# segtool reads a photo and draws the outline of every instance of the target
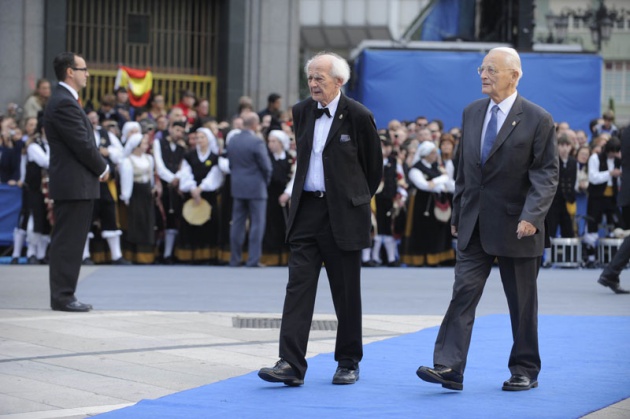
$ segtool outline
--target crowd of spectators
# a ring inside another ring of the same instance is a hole
[[[209,114],[209,100],[183,90],[179,103],[167,108],[163,94],[154,91],[145,108],[130,107],[127,90],[120,88],[101,98],[97,109],[88,99],[84,107],[93,125],[102,155],[116,168],[115,180],[108,186],[114,201],[115,231],[120,231],[123,259],[108,241],[103,213],[95,213],[93,227],[84,254],[84,263],[109,263],[120,260],[135,263],[165,263],[226,264],[230,261],[231,183],[226,143],[243,128],[243,118],[247,113],[256,112],[249,97],[243,95],[234,114],[227,120],[218,121]],[[379,130],[384,158],[383,180],[373,200],[373,247],[363,251],[363,266],[434,266],[455,264],[455,253],[450,228],[450,208],[457,170],[457,157],[461,131],[459,127],[444,127],[440,118],[420,116],[410,121],[392,120]],[[608,235],[615,228],[630,229],[630,215],[620,209],[615,200],[620,183],[620,134],[610,110],[592,121],[589,132],[573,129],[565,121],[556,124],[561,170],[558,192],[547,219],[550,237],[580,237],[585,244],[585,260],[590,263],[596,263],[595,245],[604,224]],[[51,84],[43,78],[22,106],[9,103],[1,121],[0,156],[0,183],[24,190],[20,222],[15,226],[13,262],[26,255],[28,263],[46,263],[46,238],[54,224],[46,194],[47,148],[40,115],[51,92]],[[287,265],[289,248],[284,242],[285,224],[294,171],[295,141],[292,130],[291,109],[283,110],[281,96],[272,92],[265,108],[257,112],[261,122],[257,135],[267,144],[274,171],[269,190],[266,227],[261,263],[267,265]],[[210,219],[194,220],[184,209],[188,200],[197,204],[204,199],[210,208]],[[40,181],[33,182],[33,170],[42,175]],[[43,216],[49,225],[41,228]]]

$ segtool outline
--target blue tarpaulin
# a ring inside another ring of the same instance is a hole
[[[461,125],[461,117],[464,107],[476,99],[482,98],[480,78],[476,71],[485,56],[485,52],[416,50],[377,50],[365,49],[356,59],[351,89],[347,93],[368,107],[374,113],[378,128],[385,128],[391,119],[412,120],[421,115],[442,120],[446,129]],[[589,121],[600,115],[601,80],[602,60],[600,56],[587,54],[537,53],[520,53],[522,64],[523,76],[518,87],[519,94],[549,111],[556,121],[567,121],[572,128],[588,131]]]
[[[22,204],[22,189],[15,186],[0,185],[0,245],[3,246],[9,245],[13,243],[13,230],[17,225],[18,219]]]

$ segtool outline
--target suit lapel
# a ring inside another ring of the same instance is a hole
[[[324,148],[326,148],[339,129],[340,129],[347,115],[347,100],[343,92],[340,97],[339,101],[335,115],[332,116],[333,118],[332,124],[328,135],[326,141]]]
[[[314,111],[317,106],[317,101],[312,100],[310,105],[305,108],[306,114],[304,117],[306,118],[306,130],[307,148],[309,157],[313,147],[314,133],[315,119],[314,115]]]
[[[488,156],[488,159],[497,151],[508,138],[509,136],[520,121],[520,116],[519,116],[522,112],[522,101],[520,96],[517,97],[498,134]]]

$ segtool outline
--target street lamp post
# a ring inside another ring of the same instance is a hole
[[[567,38],[569,16],[582,21],[590,28],[593,44],[597,46],[597,51],[601,52],[602,44],[610,39],[612,32],[612,28],[614,23],[623,21],[625,15],[630,15],[630,11],[611,9],[607,8],[603,0],[600,0],[598,9],[591,8],[584,11],[580,9],[575,10],[568,8],[564,8],[559,15],[555,15],[551,10],[546,16],[547,24],[550,32],[549,39],[553,41],[553,36],[551,31],[555,29],[557,42],[561,43]]]

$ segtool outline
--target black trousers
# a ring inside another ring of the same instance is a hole
[[[340,249],[335,242],[330,225],[329,215],[325,198],[303,197],[294,222],[290,241],[289,280],[287,285],[280,334],[279,356],[294,367],[298,376],[303,379],[307,369],[307,363],[305,358],[315,303],[318,280],[323,261],[327,273],[338,323],[335,352],[335,359],[340,367],[355,369],[363,357],[362,338],[362,316],[360,283],[361,251],[345,251]]]
[[[621,282],[619,276],[621,272],[625,267],[630,259],[630,235],[624,239],[624,240],[610,263],[605,267],[601,275],[603,277],[618,284]]]
[[[75,293],[82,261],[83,250],[91,223],[93,212],[93,200],[55,200],[54,207],[55,224],[52,232],[49,256],[49,276],[51,295],[51,302],[67,303],[75,300]]]
[[[434,351],[434,363],[449,367],[463,374],[465,369],[475,316],[475,311],[481,297],[487,279],[490,273],[495,256],[485,253],[482,247],[477,226],[466,249],[457,253],[457,258],[452,299],[442,323],[436,341]],[[523,258],[498,257],[501,278],[509,309],[513,339],[513,344],[508,363],[511,374],[520,374],[536,380],[541,367],[538,343],[538,321],[537,278],[541,257]]]

